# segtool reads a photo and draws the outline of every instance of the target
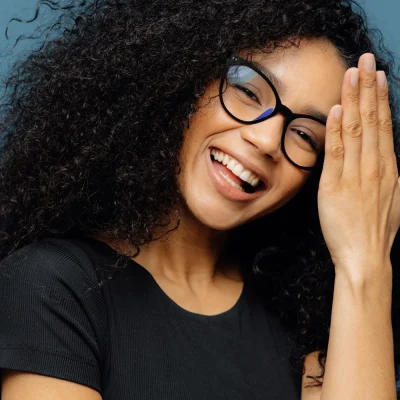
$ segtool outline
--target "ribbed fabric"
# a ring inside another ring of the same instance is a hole
[[[186,311],[169,298],[161,289],[148,271],[133,261],[129,262],[126,269],[100,285],[96,271],[115,263],[116,255],[107,245],[93,240],[63,240],[49,239],[26,247],[13,254],[0,264],[0,368],[32,372],[72,381],[91,387],[100,392],[104,400],[202,400],[206,399],[227,400],[294,400],[299,398],[300,378],[295,376],[289,367],[286,335],[276,318],[266,312],[264,305],[249,276],[245,281],[243,292],[236,304],[228,311],[215,316],[206,316]]]

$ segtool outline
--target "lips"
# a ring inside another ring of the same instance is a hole
[[[260,197],[266,188],[264,181],[260,180],[260,176],[256,174],[250,169],[246,168],[247,165],[230,155],[217,148],[210,148],[208,158],[209,172],[214,183],[220,193],[225,197],[233,201],[248,201]]]
[[[218,149],[213,148],[211,151],[211,155],[214,160],[222,164],[236,176],[241,180],[234,179],[232,180],[243,187],[243,182],[247,183],[255,188],[260,182],[260,178],[253,172],[246,168],[237,160],[233,157],[225,153]]]
[[[213,161],[213,166],[224,179],[235,188],[243,192],[244,191],[243,184],[245,183],[222,164],[217,161]]]

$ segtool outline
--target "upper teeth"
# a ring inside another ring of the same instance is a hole
[[[232,157],[226,154],[221,151],[216,151],[218,150],[212,148],[211,153],[214,159],[215,160],[220,162],[228,168],[234,174],[244,181],[250,184],[251,186],[255,187],[260,183],[260,178],[254,174],[250,171],[244,168],[245,167]]]

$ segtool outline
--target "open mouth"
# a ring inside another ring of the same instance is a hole
[[[233,187],[243,192],[250,194],[265,190],[265,183],[253,172],[247,169],[238,161],[229,155],[216,148],[212,148],[210,152],[210,156],[214,166],[218,172],[225,180],[228,183]]]

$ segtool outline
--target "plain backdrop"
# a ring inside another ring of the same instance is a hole
[[[19,17],[23,19],[30,19],[34,15],[36,7],[37,0],[1,0],[0,5],[0,79],[4,77],[8,69],[13,62],[17,57],[22,57],[35,45],[35,41],[29,40],[21,41],[19,45],[13,50],[11,50],[13,44],[18,36],[24,34],[31,34],[36,24],[26,24],[15,22],[10,23],[9,28],[10,39],[7,41],[4,34],[8,21],[14,17]],[[400,58],[400,0],[359,0],[359,2],[366,10],[370,27],[377,28],[382,31],[387,47],[392,51]],[[47,8],[43,6],[39,21],[45,21],[48,14]],[[71,4],[79,2],[76,0],[62,0],[65,5],[67,1]],[[400,61],[396,64],[400,67]]]

